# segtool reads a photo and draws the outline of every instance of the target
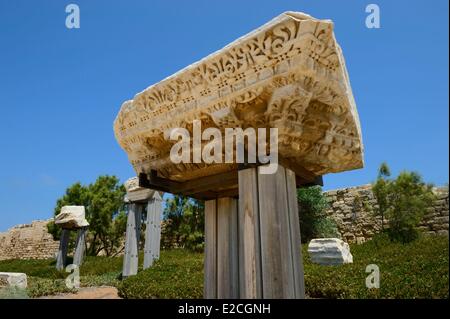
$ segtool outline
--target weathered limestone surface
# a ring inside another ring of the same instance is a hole
[[[353,256],[351,255],[349,245],[345,242],[339,239],[335,238],[322,238],[311,240],[308,246],[308,252],[310,256],[311,261],[318,264],[325,265],[339,265],[349,263],[353,263]]]
[[[157,170],[159,176],[177,181],[183,181],[224,172],[236,168],[235,163],[225,164],[186,163],[175,164],[170,161],[169,154],[174,141],[166,139],[172,128],[185,128],[192,133],[192,120],[201,120],[201,128],[216,127],[222,131],[226,128],[278,128],[280,158],[301,166],[315,176],[363,167],[363,148],[359,120],[342,52],[333,35],[333,23],[329,20],[318,20],[306,14],[297,12],[286,12],[252,32],[240,38],[218,51],[148,88],[123,104],[114,124],[115,137],[127,154],[137,174]]]
[[[77,229],[89,226],[89,224],[85,218],[85,206],[63,206],[60,213],[55,218],[55,224],[59,226],[64,229]]]
[[[0,288],[11,287],[21,288],[23,289],[27,288],[27,275],[23,273],[4,272],[0,272]]]
[[[6,232],[0,234],[0,260],[15,259],[40,259],[53,258],[58,250],[59,242],[54,240],[52,235],[47,232],[47,225],[52,219],[44,221],[34,221],[30,224],[18,225],[10,229]]]
[[[328,190],[325,194],[330,205],[327,214],[334,219],[343,240],[350,243],[362,243],[372,238],[372,236],[381,230],[381,219],[374,217],[373,211],[378,207],[377,201],[373,194],[371,184],[329,191]],[[437,198],[431,206],[427,208],[419,229],[427,234],[433,235],[437,234],[444,235],[448,235],[449,223],[449,192],[447,187],[438,187],[434,189]],[[386,219],[384,224],[387,225]]]

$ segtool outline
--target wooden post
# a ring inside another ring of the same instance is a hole
[[[74,255],[73,264],[78,265],[76,266],[81,266],[83,260],[85,249],[85,239],[86,235],[87,227],[83,227],[78,230],[78,231],[76,243],[76,247]]]
[[[140,233],[141,219],[141,205],[133,203],[128,206],[128,210],[127,225],[126,233],[125,252],[124,256],[122,276],[125,277],[136,275],[138,270],[138,257]]]
[[[249,168],[239,172],[239,217],[240,225],[239,230],[241,263],[240,261],[241,287],[240,296],[244,298],[304,298],[304,288],[303,269],[301,255],[300,230],[299,225],[295,181],[295,173],[279,165],[276,174],[261,174],[258,168]]]
[[[70,235],[70,231],[67,229],[62,229],[59,248],[57,256],[56,265],[56,269],[59,270],[63,270],[65,266],[67,254],[68,244]]]
[[[160,223],[160,218],[162,210],[162,199],[159,192],[155,191],[153,197],[149,201],[147,207],[146,233],[145,235],[144,262],[143,269],[146,269],[152,266],[154,260],[159,259],[160,249],[160,234],[161,230]]]
[[[262,298],[261,256],[260,231],[257,178],[257,169],[251,169],[239,170],[239,246],[240,262],[239,266],[240,282],[240,298],[249,299]]]
[[[239,298],[239,263],[238,240],[238,214],[237,199],[227,197],[214,200],[210,200],[205,203],[205,277],[204,294],[205,298]]]
[[[205,230],[204,275],[204,298],[209,299],[213,299],[217,298],[217,200],[209,200],[205,202]]]

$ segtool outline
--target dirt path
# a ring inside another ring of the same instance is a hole
[[[114,287],[101,286],[103,287],[90,287],[80,288],[76,294],[69,293],[59,294],[51,296],[47,296],[36,298],[39,299],[122,299],[118,295],[118,290]]]

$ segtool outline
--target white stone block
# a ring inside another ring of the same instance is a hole
[[[23,288],[23,289],[27,288],[27,275],[23,273],[5,272],[0,272],[0,288],[11,288],[9,287]]]
[[[56,224],[65,229],[75,229],[83,227],[89,226],[89,224],[85,218],[85,206],[63,206],[60,213],[55,218],[55,224]]]
[[[278,155],[316,176],[359,168],[363,167],[363,147],[360,124],[342,52],[334,36],[332,20],[320,20],[300,12],[285,12],[262,26],[206,57],[136,94],[133,99],[124,102],[114,124],[115,137],[127,154],[136,172],[149,174],[153,170],[158,172],[161,177],[174,181],[183,182],[234,170],[239,158],[232,163],[216,161],[211,165],[205,161],[185,163],[174,162],[170,156],[174,141],[167,137],[173,128],[184,128],[191,138],[195,132],[194,121],[199,120],[202,127],[211,126],[222,131],[228,128],[256,129],[278,128]],[[220,157],[223,161],[226,147],[222,147]],[[204,151],[206,143],[201,143],[200,150]],[[221,191],[218,187],[210,191]]]
[[[320,239],[312,239],[308,246],[308,252],[310,256],[311,261],[318,264],[325,265],[339,265],[349,263],[353,263],[353,256],[351,255],[349,245],[345,242],[340,239],[336,238],[320,238]]]
[[[127,192],[124,201],[127,202],[133,202],[146,201],[152,198],[155,193],[155,190],[140,187],[139,184],[138,177],[134,177],[129,179],[124,183],[125,188]],[[163,192],[158,192],[159,195],[162,199],[163,193]]]

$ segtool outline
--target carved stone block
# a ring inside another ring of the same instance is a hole
[[[174,164],[169,158],[170,150],[175,142],[165,138],[172,128],[184,128],[192,132],[193,120],[201,120],[202,128],[215,127],[223,131],[227,128],[278,128],[278,142],[279,157],[300,166],[315,176],[355,169],[363,167],[363,147],[359,120],[342,52],[333,34],[333,23],[329,20],[319,20],[300,12],[286,12],[257,29],[240,38],[218,51],[151,86],[123,104],[114,124],[115,137],[127,154],[137,174],[156,170],[160,176],[177,181],[184,181],[220,173],[237,168],[235,163],[208,164],[202,163],[186,163]],[[290,164],[282,164],[289,168]]]

